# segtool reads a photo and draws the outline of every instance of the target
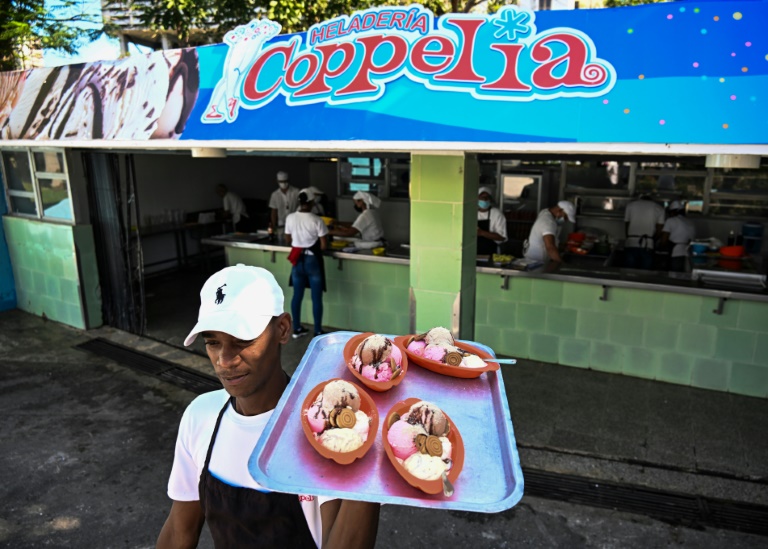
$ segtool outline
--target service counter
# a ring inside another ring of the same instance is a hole
[[[668,274],[583,264],[562,263],[527,271],[484,266],[477,267],[474,338],[490,346],[499,354],[623,374],[763,397],[768,383],[768,291],[761,287],[709,287],[687,274]],[[356,253],[328,252],[325,262],[328,290],[324,297],[324,324],[338,328],[389,333],[409,333],[410,261],[405,257],[376,256],[362,251]],[[279,244],[205,239],[203,244],[224,247],[228,264],[242,263],[264,267],[274,273],[289,299],[292,293],[288,286],[291,266],[287,259],[289,247]],[[302,321],[311,322],[311,301],[307,295],[303,304]]]

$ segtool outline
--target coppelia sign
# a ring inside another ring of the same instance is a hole
[[[558,27],[538,33],[535,22],[536,14],[508,6],[491,15],[447,14],[436,19],[432,12],[419,5],[374,8],[313,25],[304,37],[296,35],[286,42],[268,45],[268,41],[279,34],[281,26],[268,20],[255,20],[228,33],[223,40],[229,47],[222,75],[201,118],[202,123],[235,122],[240,109],[258,109],[283,96],[288,105],[323,103],[334,105],[375,101],[384,95],[389,82],[404,77],[430,90],[465,92],[477,99],[493,101],[531,101],[570,97],[595,97],[605,95],[616,83],[616,71],[609,62],[598,57],[594,42],[584,33],[574,28]]]
[[[437,17],[421,5],[374,8],[320,22],[301,34],[282,34],[278,23],[258,19],[227,32],[222,43],[179,50],[166,50],[109,61],[0,73],[0,139],[5,145],[38,141],[77,142],[86,147],[88,141],[143,142],[154,148],[183,146],[170,140],[213,143],[222,148],[269,148],[277,141],[283,149],[301,141],[303,148],[322,148],[321,142],[365,142],[368,150],[390,143],[399,151],[423,147],[444,151],[446,142],[461,150],[518,150],[532,143],[550,144],[552,149],[590,150],[579,144],[630,144],[624,149],[636,151],[634,144],[654,144],[651,148],[666,151],[671,144],[716,146],[726,145],[768,145],[768,33],[768,0],[684,0],[621,8],[527,12],[510,5],[493,14],[447,14]]]

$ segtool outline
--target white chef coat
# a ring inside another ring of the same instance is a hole
[[[678,257],[687,255],[687,248],[690,241],[694,239],[695,235],[695,229],[693,223],[684,216],[679,215],[666,219],[662,231],[669,233],[669,240],[675,244],[670,257]]]
[[[360,233],[360,240],[369,242],[382,240],[384,232],[379,213],[378,211],[369,208],[360,213],[360,214],[352,225],[353,228],[357,229]]]
[[[319,238],[328,234],[328,229],[324,222],[316,215],[310,212],[295,212],[287,216],[285,223],[285,234],[292,236],[292,247],[303,248],[311,248]]]
[[[478,210],[477,217],[478,221],[486,220],[490,220],[489,227],[489,232],[494,232],[502,236],[504,240],[496,241],[497,244],[501,244],[507,240],[507,224],[506,219],[499,208],[492,207],[489,211],[485,212]]]
[[[532,260],[545,262],[549,257],[544,244],[544,236],[549,235],[553,235],[556,242],[560,229],[552,213],[548,209],[544,209],[538,215],[536,220],[531,229],[528,239],[524,244],[524,258]]]
[[[269,204],[269,208],[277,210],[278,227],[284,227],[287,216],[291,213],[297,210],[299,203],[298,199],[299,191],[296,187],[288,186],[285,193],[279,189],[273,192],[270,197]]]
[[[625,243],[625,247],[638,247],[648,249],[653,248],[653,236],[655,232],[657,224],[661,226],[664,222],[664,208],[651,200],[642,199],[636,200],[628,204],[625,211],[625,221],[628,222],[627,237]],[[643,235],[648,236],[641,241]]]
[[[233,222],[236,224],[240,221],[242,217],[248,218],[243,200],[237,195],[230,191],[229,190],[223,198],[223,208],[225,212],[231,213]]]

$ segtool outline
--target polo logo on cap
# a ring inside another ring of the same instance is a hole
[[[221,304],[223,301],[226,294],[223,293],[222,288],[226,286],[226,284],[223,285],[219,287],[218,287],[216,291],[216,295],[215,304]]]

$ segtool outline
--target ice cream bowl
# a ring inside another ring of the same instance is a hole
[[[365,377],[352,366],[352,359],[359,344],[367,338],[375,334],[371,332],[356,335],[349,339],[343,350],[343,358],[348,369],[357,380],[371,390],[378,392],[385,392],[400,384],[406,375],[408,367],[408,358],[404,348],[393,340],[393,344],[399,348],[402,358],[400,366],[400,372],[387,381],[378,381],[369,379]]]
[[[494,358],[491,354],[476,347],[456,340],[454,346],[464,351],[478,356],[486,362],[486,366],[479,368],[473,368],[458,366],[454,366],[420,356],[408,350],[408,345],[416,335],[405,335],[396,337],[394,341],[402,349],[410,362],[426,369],[442,375],[459,378],[469,379],[476,378],[489,371],[497,371],[500,367],[498,363],[494,362]]]
[[[341,379],[335,378],[320,383],[310,390],[303,402],[301,412],[302,429],[311,446],[323,457],[334,461],[339,464],[344,465],[350,464],[364,456],[374,444],[378,432],[379,416],[376,405],[367,392],[355,383],[343,380],[356,388],[360,397],[360,408],[370,419],[368,435],[362,446],[350,452],[337,452],[329,449],[322,445],[313,432],[307,418],[306,412],[313,404],[328,383]]]
[[[406,415],[412,405],[423,400],[418,398],[408,398],[393,405],[385,417],[382,429],[382,442],[386,453],[393,467],[408,484],[428,494],[440,494],[445,496],[443,483],[442,479],[432,480],[424,480],[410,473],[394,454],[388,439],[390,426],[401,416]],[[454,487],[463,467],[465,450],[462,438],[457,427],[442,407],[441,408],[449,423],[450,427],[447,437],[452,446],[452,467],[446,474],[448,480]]]

